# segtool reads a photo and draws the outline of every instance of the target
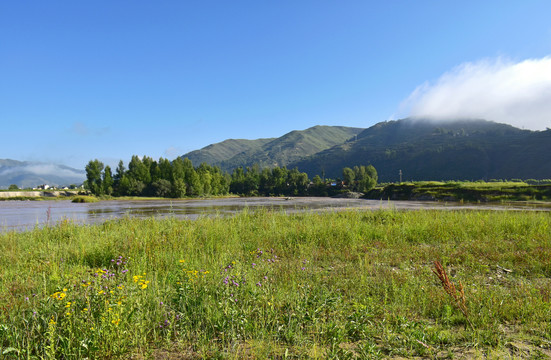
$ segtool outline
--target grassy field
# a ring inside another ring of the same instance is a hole
[[[551,217],[549,212],[393,211],[284,214],[266,211],[244,212],[232,217],[185,220],[125,219],[92,226],[78,226],[66,221],[42,230],[0,233],[0,359],[189,359],[202,358],[235,359],[317,359],[450,358],[548,358],[551,354]],[[434,271],[435,260],[443,265],[443,283]]]
[[[390,184],[382,185],[370,191],[367,195],[368,198],[375,199],[408,200],[429,200],[452,201],[487,202],[516,201],[549,201],[551,198],[551,184],[534,185],[523,182],[462,182],[464,181],[452,182],[420,181],[422,182],[407,182],[396,184]]]

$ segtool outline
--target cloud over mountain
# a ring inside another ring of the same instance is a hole
[[[401,112],[413,117],[418,117],[442,120],[464,118],[477,118],[495,121],[535,130],[542,130],[551,126],[551,55],[540,59],[530,59],[519,62],[515,62],[501,58],[484,60],[462,64],[444,74],[434,82],[427,82],[417,87],[401,105]]]
[[[33,187],[41,184],[58,185],[81,184],[85,179],[85,171],[72,168],[63,165],[46,163],[24,162],[6,159],[0,159],[0,188],[6,188],[11,184],[15,184],[22,188]]]

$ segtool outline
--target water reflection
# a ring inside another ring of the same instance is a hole
[[[194,219],[200,216],[227,215],[246,209],[253,211],[260,209],[266,209],[274,211],[284,211],[289,213],[301,211],[322,211],[342,209],[363,209],[368,210],[389,209],[406,210],[429,209],[480,209],[503,210],[537,210],[550,211],[550,204],[469,204],[407,201],[387,201],[355,199],[309,198],[295,198],[291,199],[277,198],[227,198],[225,199],[164,200],[147,200],[133,201],[115,200],[86,204],[72,203],[68,200],[48,201],[0,201],[0,231],[19,230],[31,229],[49,224],[54,224],[61,220],[68,219],[77,223],[90,224],[126,216],[137,217],[172,217]]]

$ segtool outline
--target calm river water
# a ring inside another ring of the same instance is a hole
[[[86,204],[73,203],[68,200],[46,201],[0,201],[0,231],[4,232],[12,230],[20,231],[55,223],[61,220],[68,219],[77,223],[90,224],[126,216],[137,217],[172,217],[193,219],[199,216],[223,215],[230,214],[246,209],[252,210],[264,208],[289,212],[306,211],[327,211],[343,209],[359,209],[368,210],[389,209],[406,210],[429,209],[481,209],[504,210],[551,210],[551,206],[513,204],[515,205],[487,204],[478,205],[468,204],[432,202],[400,201],[387,201],[356,199],[313,198],[227,198],[223,199],[165,200],[143,200],[135,201],[113,200]]]

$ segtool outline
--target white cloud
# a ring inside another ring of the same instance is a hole
[[[465,63],[444,74],[434,83],[425,83],[415,89],[409,97],[402,103],[400,112],[409,116],[440,120],[462,119],[466,118],[483,119],[510,124],[517,127],[538,130],[542,130],[551,126],[551,56],[538,59],[530,59],[519,62],[514,62],[500,58],[469,63]]]
[[[72,169],[61,167],[55,164],[25,164],[23,165],[9,167],[0,170],[0,176],[4,176],[16,173],[37,174],[35,175],[45,176],[52,175],[66,177],[83,177],[83,174],[76,171]]]

